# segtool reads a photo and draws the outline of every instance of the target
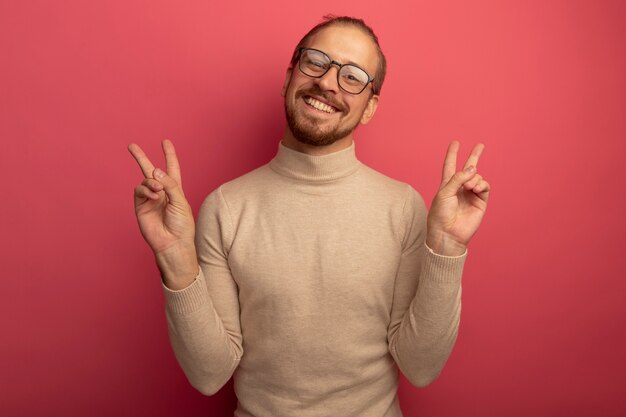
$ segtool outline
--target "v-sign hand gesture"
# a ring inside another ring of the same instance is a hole
[[[180,168],[173,144],[168,140],[164,140],[162,146],[166,161],[167,173],[154,166],[139,146],[135,144],[131,144],[128,149],[139,165],[145,178],[140,185],[135,188],[134,195],[135,210],[141,233],[153,251],[167,286],[173,289],[183,287],[192,282],[198,270],[194,240],[195,234],[195,225],[191,208],[183,193]]]
[[[427,233],[426,244],[438,254],[450,256],[462,255],[468,243],[479,227],[484,216],[489,198],[490,186],[477,172],[477,164],[484,148],[483,144],[476,145],[468,158],[462,171],[456,172],[457,166],[457,156],[460,142],[454,141],[449,146],[444,162],[441,185],[432,203],[427,222]]]

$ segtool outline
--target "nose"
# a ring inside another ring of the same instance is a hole
[[[331,91],[335,93],[339,92],[338,79],[338,75],[339,67],[331,64],[331,66],[327,72],[321,77],[316,80],[318,80],[318,84],[323,91]]]

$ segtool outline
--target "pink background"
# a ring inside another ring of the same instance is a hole
[[[460,139],[464,157],[477,140],[487,144],[479,169],[494,187],[486,221],[472,242],[464,276],[464,307],[458,343],[439,379],[423,390],[402,381],[400,396],[406,416],[625,416],[626,346],[626,188],[626,3],[621,1],[438,1],[282,1],[239,4],[222,1],[1,1],[0,2],[0,122],[2,183],[1,222],[2,283],[0,363],[0,415],[5,416],[231,416],[235,403],[231,382],[215,397],[204,397],[188,385],[168,345],[159,278],[151,253],[138,232],[132,205],[132,190],[142,177],[125,146],[137,141],[161,167],[160,139],[171,138],[179,151],[186,193],[195,211],[208,193],[218,185],[268,161],[274,154],[284,126],[280,89],[290,54],[300,36],[326,13],[359,15],[376,29],[390,65],[378,112],[372,123],[357,132],[357,154],[362,161],[391,176],[413,184],[429,203],[435,192],[447,142]]]

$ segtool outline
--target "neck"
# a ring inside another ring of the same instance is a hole
[[[352,145],[353,138],[352,134],[340,139],[329,145],[323,146],[316,146],[303,143],[297,140],[287,126],[281,143],[286,147],[293,150],[313,156],[321,156],[337,152],[347,148]]]

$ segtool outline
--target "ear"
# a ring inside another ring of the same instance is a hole
[[[292,73],[293,68],[289,67],[286,72],[284,84],[281,91],[281,96],[284,97],[285,97],[287,89],[289,85]]]
[[[379,96],[377,95],[372,95],[369,99],[360,121],[361,124],[367,124],[373,117],[376,111],[378,104],[379,100]]]

